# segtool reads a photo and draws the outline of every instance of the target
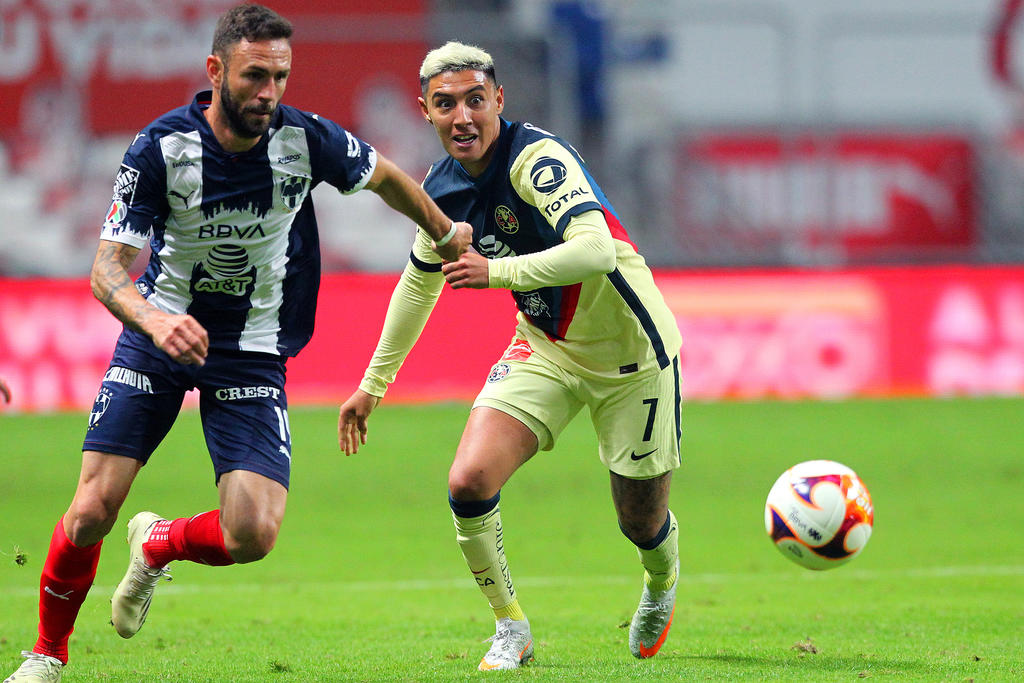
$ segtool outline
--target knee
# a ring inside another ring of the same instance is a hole
[[[119,509],[119,503],[99,496],[81,497],[76,496],[64,517],[65,530],[69,540],[78,547],[84,547],[92,545],[103,539],[110,531],[116,521]]]
[[[230,529],[223,529],[225,547],[232,558],[238,563],[248,563],[260,560],[267,556],[275,545],[280,525],[270,520],[248,520]]]
[[[658,534],[662,526],[661,522],[656,525],[647,520],[641,520],[631,519],[629,520],[620,520],[620,529],[627,539],[639,547],[644,547],[650,544]]]
[[[671,531],[672,523],[672,517],[670,512],[666,510],[664,516],[658,515],[653,517],[649,516],[644,518],[636,517],[620,517],[619,524],[621,532],[636,546],[643,549],[652,549],[661,543]]]
[[[471,470],[457,469],[453,467],[449,472],[448,487],[450,496],[456,501],[473,501],[486,500],[493,497],[497,493],[497,489],[492,490],[483,470]]]

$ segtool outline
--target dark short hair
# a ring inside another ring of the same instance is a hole
[[[263,40],[290,39],[294,30],[290,22],[269,8],[256,4],[243,4],[232,8],[219,18],[215,28],[212,46],[212,53],[226,60],[232,46],[244,39],[251,42]]]

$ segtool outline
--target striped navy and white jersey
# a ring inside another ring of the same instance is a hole
[[[348,195],[365,187],[378,161],[375,149],[330,120],[279,104],[269,130],[254,148],[241,153],[227,153],[217,141],[202,112],[210,105],[211,92],[199,92],[192,104],[166,113],[141,131],[127,150],[115,181],[113,199],[100,238],[142,248],[148,241],[152,251],[147,269],[135,284],[151,304],[168,313],[190,314],[209,331],[210,347],[295,356],[311,338],[320,276],[319,239],[310,190],[324,180]]]

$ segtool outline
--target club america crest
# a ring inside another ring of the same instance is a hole
[[[501,230],[508,234],[513,234],[517,232],[519,228],[519,221],[510,208],[504,205],[500,205],[495,208],[494,214],[496,223]]]

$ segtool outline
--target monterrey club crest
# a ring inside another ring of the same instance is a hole
[[[504,205],[500,205],[495,208],[494,216],[496,223],[501,230],[508,234],[513,234],[517,232],[519,228],[519,222],[517,218],[510,208]]]
[[[93,407],[89,417],[88,428],[91,429],[96,426],[100,419],[106,411],[109,406],[112,394],[108,389],[102,388],[95,399]]]

